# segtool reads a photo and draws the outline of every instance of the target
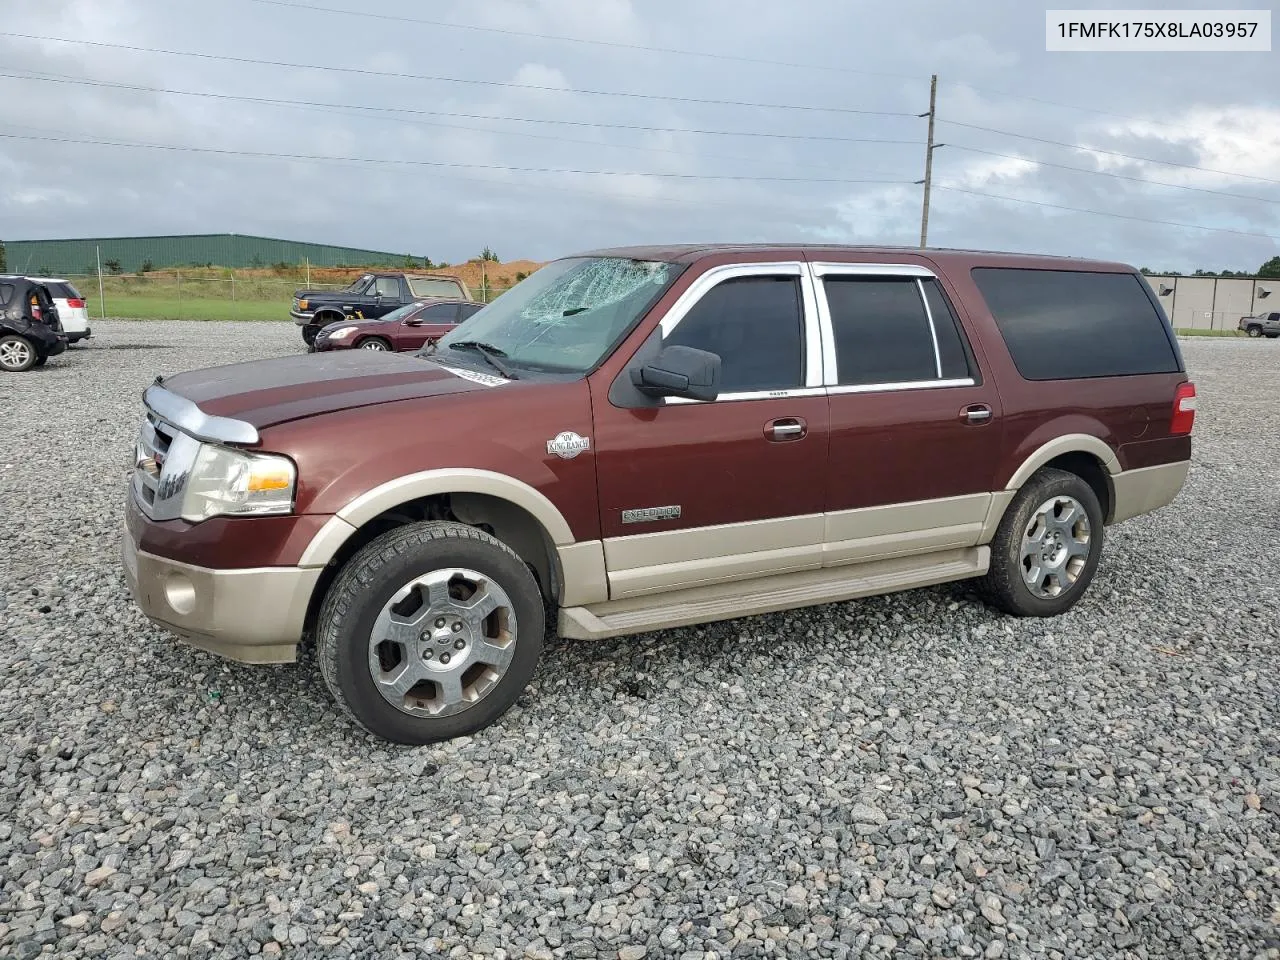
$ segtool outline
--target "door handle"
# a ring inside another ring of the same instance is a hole
[[[774,442],[782,442],[802,439],[807,433],[807,424],[803,419],[790,417],[775,419],[765,423],[764,434],[767,439]]]
[[[963,408],[960,412],[960,418],[966,422],[972,424],[981,424],[990,421],[993,415],[992,409],[988,405],[979,403],[977,404],[971,404]]]

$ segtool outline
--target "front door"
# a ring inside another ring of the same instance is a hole
[[[415,350],[420,348],[429,340],[437,340],[456,325],[459,304],[455,303],[443,303],[429,306],[400,323],[396,332],[396,350]]]
[[[990,508],[1002,432],[1000,399],[992,381],[983,378],[971,347],[936,277],[924,267],[833,264],[814,264],[818,303],[828,337],[831,449],[826,492],[827,526],[823,565],[830,566],[977,544]]]
[[[609,402],[609,382],[592,382],[596,458],[602,532],[611,599],[804,569],[820,566],[827,453],[828,416],[812,287],[800,263],[719,266],[700,278],[662,320],[664,343],[706,349],[722,357],[721,397],[712,403],[667,399],[662,405],[624,409]]]
[[[367,315],[371,317],[379,317],[401,305],[401,278],[394,276],[377,276],[370,292],[374,298],[374,307]]]

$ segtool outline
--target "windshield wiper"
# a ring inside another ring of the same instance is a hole
[[[578,306],[580,307],[575,307],[564,310],[562,314],[563,317],[570,317],[589,310],[590,308],[586,306]]]
[[[493,367],[510,380],[515,380],[519,379],[513,370],[499,358],[507,357],[506,352],[496,346],[473,340],[465,340],[449,344],[450,349],[469,349],[477,352]]]

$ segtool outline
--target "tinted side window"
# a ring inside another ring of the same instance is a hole
[[[53,298],[60,298],[65,299],[78,298],[67,284],[57,283],[46,283],[45,286]]]
[[[975,268],[971,274],[993,315],[1020,374],[1027,380],[1067,379],[1169,372],[1179,371],[1180,363],[1164,324],[1136,276],[1125,274],[995,268]]]
[[[936,334],[943,379],[963,379],[975,376],[977,368],[972,356],[970,346],[950,305],[936,280],[925,279],[923,286]]]
[[[12,284],[0,284],[0,305],[7,305],[13,297],[15,289]]]
[[[915,279],[898,277],[871,278],[830,275],[822,280],[831,317],[840,385],[878,384],[938,379],[933,339],[924,305]]]
[[[682,345],[717,353],[722,359],[722,393],[798,388],[804,383],[803,312],[799,280],[795,277],[743,277],[725,281],[712,288],[697,302],[665,339],[665,345]]]
[[[453,304],[439,304],[428,308],[420,314],[421,319],[428,323],[454,323],[456,319],[457,306]]]
[[[462,304],[460,312],[460,320],[464,320],[467,319],[483,308],[484,304]]]

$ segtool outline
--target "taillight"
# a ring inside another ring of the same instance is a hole
[[[1197,397],[1195,385],[1191,382],[1186,382],[1179,385],[1175,393],[1170,430],[1171,435],[1186,435],[1191,433],[1193,429],[1197,404]]]
[[[67,300],[68,308],[79,309],[83,309],[85,306],[85,302],[83,299],[71,298]]]
[[[40,307],[36,305],[32,305],[31,310],[32,316],[34,320],[39,321],[42,319],[42,315]]]

